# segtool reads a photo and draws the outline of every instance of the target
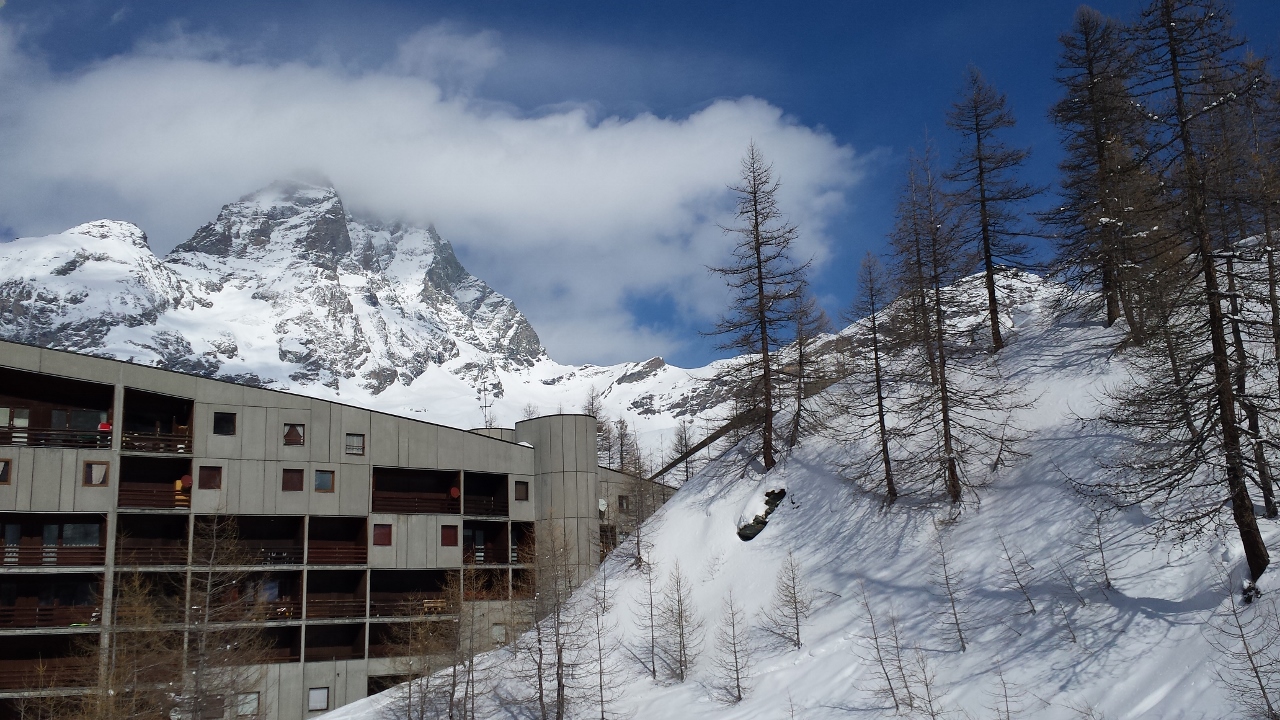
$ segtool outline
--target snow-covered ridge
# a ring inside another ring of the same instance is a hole
[[[651,447],[684,416],[703,416],[724,400],[705,380],[710,371],[674,368],[657,359],[608,367],[566,366],[549,359],[531,325],[513,302],[464,269],[450,244],[431,227],[423,228],[350,215],[334,188],[281,181],[233,202],[164,258],[154,256],[140,227],[104,219],[57,234],[0,244],[0,338],[159,366],[169,369],[293,391],[464,427],[482,424],[480,387],[486,388],[497,422],[510,425],[532,405],[542,412],[579,408],[593,387],[600,392],[608,415],[627,418]]]
[[[691,603],[707,629],[690,680],[653,679],[643,666],[645,577],[622,552],[609,557],[603,568],[614,601],[603,623],[616,650],[609,716],[653,719],[751,720],[924,717],[1164,720],[1243,717],[1217,675],[1225,669],[1210,618],[1228,607],[1225,572],[1241,572],[1244,556],[1234,532],[1180,544],[1152,536],[1153,520],[1135,507],[1097,515],[1068,479],[1085,482],[1102,472],[1099,462],[1125,443],[1123,436],[1083,419],[1097,414],[1106,389],[1128,375],[1123,358],[1113,352],[1121,333],[1086,321],[1055,322],[1051,303],[1061,288],[1025,273],[1000,279],[1011,344],[998,357],[1006,377],[1017,379],[1033,404],[1016,412],[1013,423],[1026,432],[1023,461],[991,474],[958,514],[926,497],[902,497],[893,506],[840,475],[852,457],[876,451],[837,433],[811,437],[764,476],[735,452],[712,464],[683,486],[646,525],[650,561],[660,587],[678,563],[691,582]],[[718,700],[715,635],[729,591],[746,611],[756,651],[745,700],[733,706]],[[797,559],[814,601],[799,650],[770,644],[761,613],[770,603],[774,578],[790,552]],[[516,706],[532,692],[519,680],[526,656],[502,648],[480,663],[498,690],[486,693],[480,717],[535,717]],[[886,653],[891,616],[897,627],[906,685],[894,689],[903,704],[910,693],[916,706],[895,711],[875,661],[867,606],[874,612]],[[966,641],[963,652],[947,618],[948,601],[935,580],[939,531],[948,549]],[[593,696],[596,666],[590,657],[577,657],[577,703],[569,718],[601,717]],[[737,528],[763,509],[765,491],[787,489],[764,530],[749,543],[738,539]],[[339,709],[325,717],[334,720],[385,720],[386,693]],[[982,316],[982,283],[965,281],[953,289],[957,314]],[[1275,579],[1263,576],[1264,598],[1247,612],[1274,613]],[[1280,538],[1280,524],[1259,518],[1270,547]],[[1010,580],[1005,548],[1021,575],[1026,595]],[[577,596],[585,602],[602,584],[599,573]],[[936,715],[921,708],[927,691]],[[858,339],[857,325],[841,333]]]

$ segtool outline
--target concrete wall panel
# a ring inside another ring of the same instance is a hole
[[[68,509],[76,511],[108,512],[115,506],[119,475],[118,463],[113,461],[113,453],[109,450],[92,449],[79,451],[73,454],[68,452],[64,457],[63,498],[59,504],[66,507],[68,498],[73,498],[73,503]],[[106,486],[83,486],[83,463],[89,461],[108,463],[108,480]]]
[[[372,414],[370,418],[371,423],[370,434],[366,439],[368,457],[370,464],[392,466],[398,463],[398,435],[399,423],[392,417],[381,414]]]
[[[241,450],[241,457],[246,459],[259,460],[275,459],[274,452],[271,456],[267,456],[266,432],[268,417],[267,409],[262,407],[244,407],[237,419],[238,426],[237,431],[240,438]]]
[[[108,384],[115,384],[121,376],[122,369],[130,366],[115,363],[102,359],[68,353],[44,350],[40,351],[40,372],[67,377],[71,377]],[[11,346],[6,343],[6,351]]]

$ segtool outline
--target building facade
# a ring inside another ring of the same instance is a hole
[[[271,612],[264,625],[272,647],[261,687],[250,696],[228,700],[223,717],[251,714],[273,720],[304,719],[364,697],[394,674],[391,626],[441,611],[429,599],[439,595],[450,572],[483,579],[493,598],[511,597],[531,570],[527,549],[535,538],[557,534],[565,540],[576,571],[585,577],[598,565],[605,500],[595,448],[595,419],[584,415],[554,415],[519,422],[513,429],[466,431],[303,396],[27,345],[0,341],[0,707],[14,707],[48,671],[86,660],[76,648],[111,631],[113,585],[128,572],[191,576],[193,540],[203,518],[226,517],[234,521],[238,542],[251,559],[252,590]]]

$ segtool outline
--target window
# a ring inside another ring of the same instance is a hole
[[[329,708],[329,687],[322,687],[320,688],[310,688],[308,692],[308,711],[323,711]]]
[[[349,433],[345,435],[345,454],[352,455],[365,455],[365,436],[362,434],[351,434]]]
[[[304,490],[304,471],[301,469],[282,469],[282,482],[281,489],[285,492],[300,492]]]
[[[514,499],[518,501],[527,501],[529,498],[529,483],[526,481],[515,481],[514,486]]]
[[[62,532],[62,545],[78,547],[96,547],[100,545],[100,528],[99,524],[81,523],[68,523],[63,525]]]
[[[222,485],[222,468],[219,466],[202,466],[199,468],[198,483],[198,489],[215,490],[221,489]]]
[[[292,424],[286,423],[284,426],[284,433],[283,444],[286,446],[301,446],[305,445],[305,424]]]
[[[628,512],[630,509],[629,496],[625,495],[619,495],[617,498],[617,504],[619,512]]]
[[[335,477],[335,472],[331,470],[316,470],[314,476],[314,488],[316,492],[327,493],[331,493],[334,491]]]
[[[235,708],[236,710],[236,717],[255,717],[259,714],[260,708],[260,697],[258,692],[251,692],[249,693],[242,693],[237,696]]]
[[[214,412],[213,417],[213,431],[214,435],[232,436],[236,435],[237,427],[237,417],[236,413],[224,412]]]
[[[6,485],[11,483],[11,476],[12,460],[5,458],[0,458],[0,485]]]
[[[446,547],[454,547],[458,546],[458,525],[441,525],[441,546]]]
[[[600,525],[600,550],[602,555],[606,554],[616,548],[618,544],[617,528],[612,525]]]
[[[392,546],[392,524],[375,524],[373,527],[373,546]]]
[[[95,462],[91,461],[84,463],[83,476],[83,485],[103,487],[107,485],[108,469],[108,463],[104,462]]]

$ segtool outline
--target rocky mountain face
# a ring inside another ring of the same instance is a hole
[[[322,385],[334,389],[349,379],[375,396],[399,380],[409,385],[430,364],[440,365],[461,357],[481,356],[507,369],[526,367],[545,356],[536,333],[512,302],[463,269],[450,245],[433,230],[362,220],[349,216],[334,189],[281,182],[225,206],[218,216],[161,260],[151,253],[144,232],[129,223],[98,220],[53,237],[23,239],[0,247],[0,331],[6,338],[63,349],[109,355],[183,371],[265,385]]]
[[[512,302],[463,268],[452,248],[432,227],[422,228],[352,216],[334,188],[279,182],[224,206],[218,216],[162,259],[152,253],[143,230],[127,222],[104,220],[81,225],[60,234],[0,244],[0,338],[115,358],[197,374],[324,397],[466,427],[482,423],[481,404],[489,403],[499,423],[509,424],[528,412],[576,411],[592,388],[602,393],[611,416],[630,418],[639,429],[663,434],[683,416],[697,416],[724,399],[707,387],[706,372],[674,369],[658,359],[606,368],[564,366],[548,358],[534,329]]]

